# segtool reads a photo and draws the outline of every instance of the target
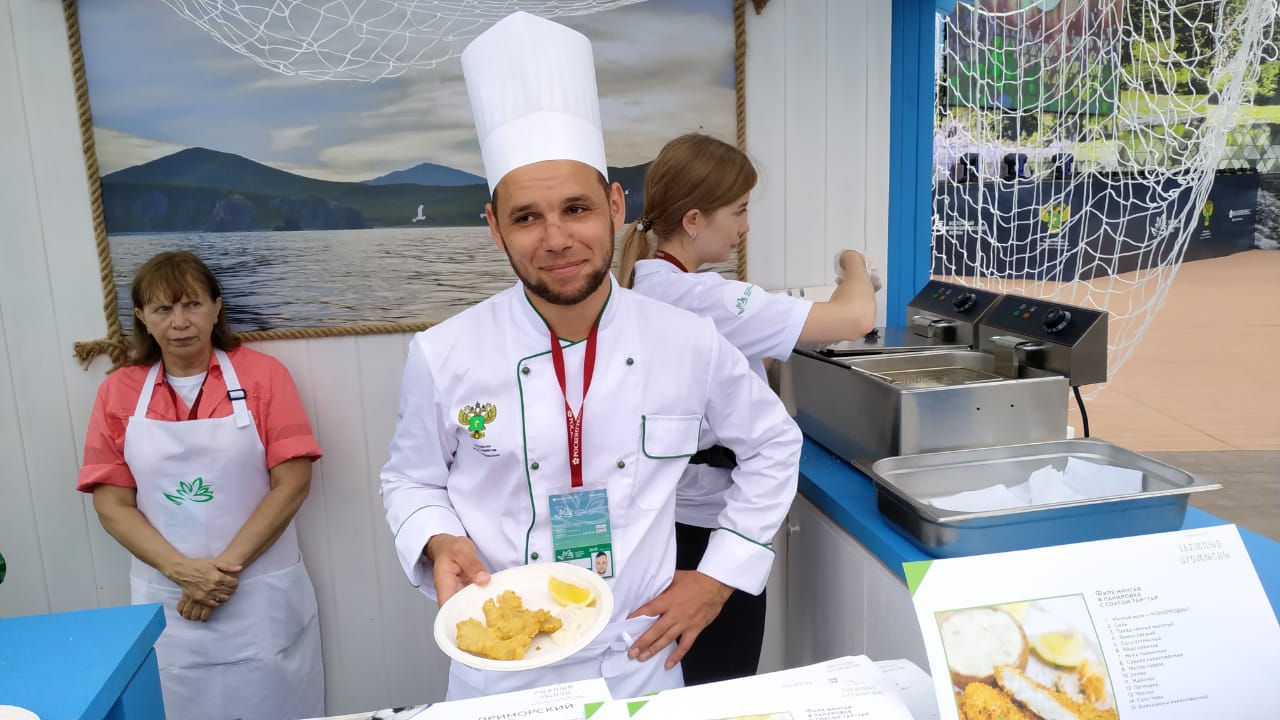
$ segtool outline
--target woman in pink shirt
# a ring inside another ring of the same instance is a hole
[[[164,606],[167,626],[156,646],[167,716],[197,720],[304,718],[323,715],[323,673],[316,602],[312,584],[301,557],[293,518],[309,492],[311,465],[321,454],[289,372],[277,360],[242,346],[228,325],[219,282],[201,260],[187,252],[168,252],[153,257],[139,269],[132,285],[134,347],[130,363],[110,374],[99,388],[89,426],[77,489],[91,493],[102,526],[131,554],[131,596],[134,603],[158,602]]]

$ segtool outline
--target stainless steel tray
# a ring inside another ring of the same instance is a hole
[[[940,452],[884,458],[872,464],[869,473],[876,484],[879,511],[921,550],[937,558],[989,553],[1175,530],[1182,527],[1189,493],[1221,488],[1186,472],[1108,442],[1092,438]],[[956,512],[930,506],[929,499],[1001,484],[1012,486],[1025,482],[1032,472],[1049,464],[1062,471],[1069,456],[1099,464],[1138,470],[1143,473],[1143,490],[1138,494],[983,512]]]

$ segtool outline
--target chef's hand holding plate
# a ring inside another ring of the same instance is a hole
[[[642,634],[629,651],[629,658],[646,661],[671,643],[678,641],[677,647],[666,662],[666,669],[670,670],[683,658],[701,631],[716,618],[732,592],[733,588],[701,572],[677,570],[671,584],[658,596],[629,615],[628,619],[643,616],[659,616],[657,620]]]
[[[427,558],[434,563],[433,578],[439,605],[443,606],[458,591],[472,583],[483,586],[489,583],[490,575],[479,558],[474,542],[469,537],[439,534],[430,538],[424,551]]]

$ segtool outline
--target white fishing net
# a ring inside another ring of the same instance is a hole
[[[544,17],[583,15],[637,3],[644,0],[276,0],[255,3],[236,0],[164,0],[171,8],[199,26],[224,45],[279,73],[310,78],[370,81],[401,75],[412,68],[430,68],[460,53],[469,41],[497,20],[518,9]]]
[[[1276,59],[1277,0],[978,0],[960,3],[944,23],[935,140],[934,273],[980,287],[1031,295],[1110,312],[1110,375],[1129,359],[1164,301],[1192,236],[1207,226],[1213,210],[1205,202],[1240,110],[1258,89],[1261,66]]]

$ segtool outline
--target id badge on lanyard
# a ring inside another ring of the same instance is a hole
[[[598,319],[586,340],[583,376],[582,405],[575,415],[568,401],[564,355],[558,337],[551,332],[552,355],[555,371],[564,397],[571,486],[571,492],[549,496],[549,513],[555,561],[582,566],[606,578],[614,577],[614,560],[611,541],[611,528],[607,492],[605,488],[583,489],[583,431],[586,399],[595,365]]]

